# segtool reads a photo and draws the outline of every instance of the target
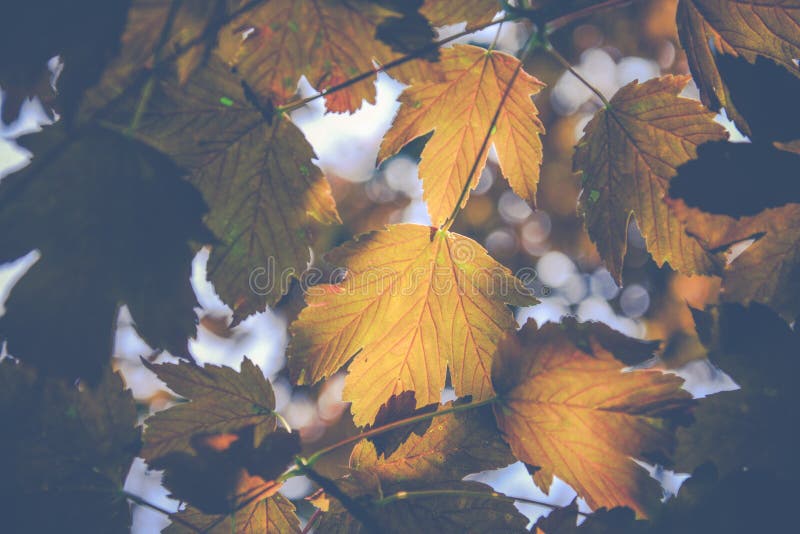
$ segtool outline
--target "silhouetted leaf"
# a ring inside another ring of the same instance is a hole
[[[400,97],[401,107],[382,143],[378,158],[380,162],[397,153],[411,141],[434,131],[422,152],[419,171],[431,220],[437,226],[442,224],[460,202],[463,207],[469,196],[460,197],[463,189],[475,189],[485,164],[489,149],[493,145],[497,153],[501,169],[515,193],[534,205],[542,155],[542,147],[539,135],[545,132],[530,96],[540,91],[543,83],[521,70],[504,104],[486,149],[480,152],[483,140],[492,127],[492,120],[519,63],[517,59],[504,53],[466,45],[458,45],[441,51],[440,65],[444,75],[444,80],[419,82],[406,89]],[[472,166],[476,160],[480,163],[471,175]]]
[[[196,435],[191,438],[193,453],[171,452],[147,462],[152,469],[164,470],[163,484],[171,493],[174,498],[184,501],[206,514],[229,514],[247,505],[260,501],[273,495],[279,490],[281,483],[276,480],[287,468],[296,453],[300,451],[299,435],[281,430],[272,433],[262,440],[259,445],[254,445],[253,428],[248,428],[236,433]]]
[[[706,534],[712,532],[722,532],[730,534],[749,534],[755,532],[791,532],[794,528],[795,517],[794,510],[796,500],[800,495],[795,484],[755,470],[736,472],[719,477],[711,465],[706,465],[694,472],[691,478],[682,485],[676,498],[669,499],[647,530],[638,521],[634,529],[618,530],[614,532],[637,534],[673,534],[678,532],[689,534]]]
[[[426,0],[419,11],[429,19],[434,26],[443,26],[462,22],[466,22],[468,27],[474,27],[492,20],[495,15],[502,9],[499,0],[463,0],[456,2],[444,0]]]
[[[516,327],[506,303],[524,305],[536,302],[531,294],[511,272],[491,258],[480,245],[462,236],[424,226],[401,224],[364,235],[330,252],[328,256],[331,263],[348,268],[346,277],[340,284],[315,286],[307,291],[307,306],[291,326],[290,367],[294,379],[300,384],[314,383],[333,374],[355,357],[348,370],[343,397],[350,402],[356,424],[363,425],[373,422],[381,406],[394,395],[413,389],[417,407],[439,402],[448,366],[456,394],[482,400],[491,396],[490,367],[496,344],[505,333]]]
[[[68,121],[76,110],[83,91],[97,81],[106,63],[112,58],[119,48],[119,37],[130,1],[82,0],[71,2],[63,2],[56,0],[30,0],[3,6],[3,15],[0,21],[0,85],[5,93],[2,105],[2,122],[8,123],[16,119],[23,99],[37,96],[42,100],[47,111],[54,104],[59,114]],[[58,55],[65,65],[58,79],[57,93],[51,86],[47,61]]]
[[[398,395],[394,395],[380,407],[373,423],[364,427],[364,431],[386,425],[398,420],[421,414],[435,412],[440,404],[434,403],[416,409],[415,391],[405,391]],[[424,434],[430,426],[431,420],[425,420],[413,425],[402,426],[394,430],[381,433],[368,439],[372,444],[378,454],[389,456],[412,434],[420,436]]]
[[[715,110],[725,107],[728,116],[736,121],[737,125],[748,134],[747,123],[742,117],[735,101],[731,102],[731,93],[725,77],[721,74],[716,61],[720,54],[742,56],[752,64],[759,55],[769,58],[798,74],[794,60],[800,55],[800,0],[683,0],[678,4],[677,21],[681,43],[686,51],[689,65],[700,90],[701,97],[704,103]]]
[[[794,379],[800,372],[800,336],[775,314],[763,306],[754,304],[747,308],[737,305],[725,305],[707,312],[713,319],[709,359],[732,377],[741,389],[716,393],[702,401],[695,412],[696,425],[678,430],[678,446],[675,456],[677,466],[681,471],[690,472],[707,461],[713,461],[722,477],[729,473],[752,470],[772,474],[788,480],[796,480],[800,473],[796,452],[800,446],[800,434],[794,424],[787,424],[800,408],[800,399]]]
[[[699,208],[710,213],[729,215],[735,217],[755,215],[764,209],[777,207],[794,202],[800,202],[800,155],[778,149],[768,143],[731,143],[722,141],[703,144],[697,149],[698,159],[692,160],[678,168],[678,174],[670,183],[669,196],[684,199],[688,206]]]
[[[639,84],[635,81],[620,89],[610,102],[610,107],[599,111],[587,126],[574,155],[574,169],[583,173],[584,188],[579,201],[579,211],[583,213],[589,234],[616,280],[621,281],[623,262],[627,248],[628,225],[633,216],[646,242],[647,248],[659,266],[666,262],[674,269],[687,273],[711,273],[717,269],[713,259],[695,239],[685,233],[683,226],[662,200],[677,168],[695,157],[697,146],[707,142],[727,138],[724,129],[714,121],[714,115],[695,101],[677,96],[689,81],[688,77],[666,76]]]
[[[577,500],[573,500],[571,504],[565,507],[554,510],[546,516],[539,519],[535,524],[533,530],[533,534],[617,534],[639,532],[637,528],[644,530],[648,524],[644,521],[636,520],[634,512],[630,508],[618,507],[609,510],[603,507],[587,516],[580,526],[576,523],[579,518]]]
[[[129,533],[131,519],[127,502],[121,492],[126,476],[140,443],[135,402],[119,376],[106,368],[96,386],[39,376],[30,368],[6,359],[0,363],[0,420],[5,436],[0,442],[0,468],[3,474],[0,484],[0,512],[3,518],[3,530],[10,532],[57,532],[78,524],[83,532]]]
[[[691,395],[680,389],[683,379],[650,368],[623,373],[624,365],[610,352],[589,335],[589,348],[576,345],[565,329],[551,323],[539,328],[531,319],[517,335],[501,343],[493,368],[493,384],[501,401],[494,406],[499,427],[517,458],[538,468],[532,476],[541,489],[548,491],[555,475],[570,484],[592,508],[621,505],[631,507],[644,516],[655,507],[661,495],[660,485],[632,460],[646,456],[659,459],[668,458],[673,442],[672,427],[691,403]]]
[[[423,4],[423,0],[371,0],[372,2],[385,7],[399,14],[395,16],[389,16],[376,27],[376,38],[387,44],[396,52],[404,54],[415,53],[424,48],[430,47],[430,51],[422,56],[429,61],[439,61],[439,51],[438,47],[433,46],[436,35],[429,20],[418,11]]]
[[[60,125],[22,139],[22,144],[36,155],[28,168],[4,179],[0,185],[0,261],[9,261],[37,248],[42,256],[14,288],[7,303],[8,313],[0,319],[0,337],[7,338],[9,353],[50,371],[72,377],[95,377],[112,352],[112,334],[119,305],[127,303],[140,334],[153,347],[164,348],[177,355],[188,357],[187,338],[195,334],[196,315],[193,309],[197,303],[189,281],[193,254],[188,242],[210,238],[200,219],[206,208],[198,191],[180,179],[180,171],[169,160],[146,146],[105,129],[89,127],[66,138]]]
[[[797,106],[789,105],[800,91],[800,72],[791,72],[768,59],[758,56],[754,64],[741,58],[727,55],[718,55],[716,61],[725,81],[727,89],[737,112],[747,120],[752,141],[789,141],[799,138],[800,110]],[[800,2],[797,10],[800,12]]]

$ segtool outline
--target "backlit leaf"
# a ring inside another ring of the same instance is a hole
[[[506,444],[501,440],[489,408],[484,408],[465,412],[459,412],[434,418],[426,432],[421,435],[413,434],[389,456],[378,455],[374,445],[368,441],[359,442],[352,452],[350,461],[352,469],[369,471],[376,474],[379,479],[389,481],[419,480],[430,481],[448,481],[459,480],[468,474],[507,466],[515,461]],[[451,408],[453,403],[447,403],[442,409]]]
[[[465,205],[467,198],[459,198],[465,186],[470,190],[476,186],[486,161],[489,147],[493,144],[497,153],[501,169],[515,193],[534,205],[543,148],[539,136],[545,131],[530,96],[540,91],[544,84],[521,70],[504,104],[486,150],[479,154],[484,138],[491,128],[492,119],[519,63],[513,56],[468,45],[458,45],[441,51],[440,66],[444,80],[419,82],[406,89],[400,97],[401,107],[382,143],[378,159],[382,161],[400,151],[402,147],[419,137],[434,132],[422,151],[419,174],[423,183],[424,195],[433,223],[438,226],[442,224],[459,202]],[[476,159],[480,162],[471,177],[470,172]]]
[[[271,386],[258,367],[245,357],[241,363],[241,373],[225,366],[206,365],[202,367],[185,363],[145,364],[173,391],[189,400],[152,415],[147,419],[142,455],[148,462],[175,452],[194,454],[195,448],[192,443],[193,436],[234,432],[252,426],[254,431],[253,444],[257,448],[266,436],[276,429],[276,419],[274,415],[275,401]]]
[[[800,56],[800,0],[681,0],[678,6],[677,24],[682,44],[687,53],[690,68],[699,87],[702,101],[716,111],[724,106],[727,113],[747,134],[747,122],[742,118],[731,99],[730,90],[716,63],[715,54],[740,55],[753,64],[758,56],[767,57],[797,74],[797,67],[794,60]]]
[[[593,509],[601,507],[630,506],[643,516],[658,503],[662,493],[659,483],[632,460],[646,456],[667,457],[674,441],[671,429],[675,419],[691,404],[691,395],[680,389],[683,379],[651,369],[622,372],[626,366],[592,336],[588,336],[588,346],[578,346],[559,325],[550,323],[539,328],[531,319],[518,334],[502,343],[493,370],[493,382],[500,400],[494,407],[498,424],[517,458],[537,468],[533,476],[535,484],[547,492],[555,475],[570,484]]]
[[[213,247],[208,264],[209,277],[222,299],[234,309],[234,323],[278,300],[287,292],[291,279],[303,273],[310,258],[309,228],[314,220],[329,224],[340,221],[328,182],[312,162],[315,154],[299,129],[284,116],[266,117],[249,103],[238,80],[217,61],[213,61],[183,86],[173,81],[158,81],[145,111],[140,113],[134,135],[170,156],[190,172],[188,180],[200,190],[210,207],[206,222],[219,240]],[[130,123],[135,104],[131,103],[127,111],[110,115],[107,119],[124,131]]]
[[[685,233],[683,225],[670,211],[663,199],[677,167],[696,157],[697,146],[705,142],[724,139],[727,135],[722,127],[713,121],[714,115],[697,102],[678,96],[689,81],[688,77],[666,76],[639,84],[635,81],[620,89],[610,102],[610,108],[600,110],[586,127],[574,157],[574,169],[583,173],[584,189],[579,201],[579,211],[583,214],[589,234],[616,280],[621,281],[623,261],[627,248],[628,225],[633,216],[646,242],[647,248],[659,266],[667,262],[672,268],[685,273],[712,273],[716,268],[713,258],[700,244]]]
[[[506,304],[527,305],[535,301],[521,281],[490,257],[482,247],[468,238],[429,227],[403,224],[367,234],[332,251],[328,256],[330,261],[347,269],[347,275],[341,283],[311,287],[306,297],[307,306],[291,327],[293,338],[289,349],[291,374],[299,384],[311,384],[331,375],[352,360],[342,397],[350,402],[356,424],[364,425],[373,421],[380,407],[394,395],[414,390],[417,407],[439,402],[448,366],[457,396],[472,395],[474,400],[486,399],[493,394],[490,378],[491,361],[498,341],[505,333],[514,329],[516,324]]]

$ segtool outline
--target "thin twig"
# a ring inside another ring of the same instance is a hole
[[[576,20],[604,10],[626,6],[638,0],[608,0],[601,3],[588,6],[570,13],[565,14],[553,19],[546,24],[547,33],[551,33]]]
[[[610,103],[600,91],[573,68],[573,66],[548,42],[545,49],[566,69],[589,89],[599,98],[606,108],[610,108]]]
[[[434,42],[404,56],[396,59],[374,69],[364,72],[337,85],[321,91],[316,94],[277,108],[278,112],[290,112],[318,99],[344,89],[373,76],[381,72],[386,72],[395,68],[412,60],[420,58],[433,50],[437,49],[448,43],[458,39],[495,25],[501,24],[508,21],[516,20],[516,18],[509,16],[473,27],[438,41]]]
[[[563,506],[527,498],[510,496],[495,492],[488,492],[465,490],[457,490],[439,489],[435,490],[401,491],[378,500],[374,502],[379,506],[402,500],[430,497],[445,496],[451,496],[455,497],[466,496],[470,496],[500,500],[507,502],[517,502],[546,507],[554,510],[563,508]],[[582,512],[576,512],[580,515],[588,515]]]
[[[321,457],[343,446],[405,426],[432,419],[436,417],[453,413],[475,409],[487,405],[491,404],[497,401],[497,397],[492,397],[486,400],[456,405],[449,408],[419,415],[403,419],[351,436],[318,451],[311,455],[305,462],[309,465],[313,465]]]
[[[202,532],[200,528],[182,519],[177,514],[155,504],[139,496],[126,491],[122,491],[121,494],[129,500],[139,505],[144,506],[160,513],[170,518],[173,522],[178,523],[188,528],[194,532],[198,533]]]
[[[307,464],[298,462],[298,467],[302,473],[319,486],[328,495],[338,500],[345,509],[366,528],[368,532],[377,533],[381,530],[378,524],[368,509],[348,495],[332,480],[324,476],[317,472]]]

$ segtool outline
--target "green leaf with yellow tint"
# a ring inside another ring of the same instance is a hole
[[[208,265],[209,277],[222,299],[234,309],[234,323],[276,302],[288,291],[290,280],[304,272],[310,259],[310,229],[314,221],[329,224],[340,222],[328,182],[312,161],[315,154],[299,129],[284,116],[267,117],[249,103],[238,79],[216,60],[180,86],[175,80],[157,82],[145,112],[139,113],[134,135],[169,155],[180,165],[189,170],[188,180],[200,190],[211,208],[206,223],[220,241],[213,245]],[[110,114],[105,119],[126,132],[137,103],[135,98],[125,112]]]
[[[681,388],[682,379],[653,369],[644,369],[626,372],[624,363],[616,359],[609,338],[602,344],[591,335],[592,328],[608,329],[588,323],[589,332],[578,345],[561,325],[549,323],[540,328],[530,319],[520,332],[502,343],[493,369],[493,383],[500,400],[494,407],[499,427],[517,458],[536,468],[533,478],[538,487],[547,493],[555,475],[571,485],[591,508],[629,506],[645,517],[659,502],[662,495],[660,484],[633,460],[652,454],[668,457],[674,442],[673,425],[691,403],[691,396]],[[620,346],[630,345],[624,335],[616,334]],[[653,355],[645,352],[641,360]]]
[[[623,261],[627,248],[628,227],[633,216],[645,240],[647,248],[659,266],[668,263],[672,268],[684,273],[706,274],[715,272],[717,267],[713,258],[699,243],[684,231],[684,227],[663,201],[677,167],[696,157],[697,145],[726,138],[725,130],[714,121],[714,114],[695,101],[678,96],[689,81],[688,77],[666,76],[639,84],[635,81],[620,89],[610,102],[610,107],[599,111],[587,126],[574,155],[574,169],[583,173],[584,189],[579,202],[579,211],[583,214],[589,234],[616,280],[621,281]]]
[[[439,227],[460,203],[465,204],[468,198],[462,191],[474,189],[484,168],[490,146],[494,145],[502,171],[516,194],[534,205],[542,155],[540,135],[545,131],[530,96],[541,91],[543,84],[527,73],[520,71],[503,105],[494,129],[491,123],[519,64],[517,59],[504,53],[467,45],[458,45],[441,51],[440,66],[444,80],[414,83],[402,93],[400,110],[382,143],[378,158],[379,162],[397,153],[408,143],[433,131],[422,152],[419,171],[429,212],[433,223]],[[487,149],[481,152],[484,138],[491,129],[492,133]],[[470,173],[476,159],[478,163],[474,173]]]
[[[474,401],[486,399],[493,395],[490,379],[491,361],[498,341],[517,326],[507,304],[528,305],[535,302],[530,293],[510,271],[492,259],[480,245],[465,237],[426,226],[403,224],[367,234],[336,249],[327,255],[330,262],[348,269],[342,283],[310,287],[306,297],[307,306],[290,328],[293,335],[289,350],[291,375],[300,384],[312,384],[333,374],[352,360],[342,397],[350,402],[356,423],[363,426],[373,421],[381,406],[394,395],[413,390],[417,407],[439,402],[448,367],[457,396],[472,395]]]
[[[176,452],[194,454],[193,437],[197,435],[215,434],[233,432],[252,426],[254,431],[254,446],[258,447],[266,436],[276,429],[276,419],[274,414],[275,400],[271,386],[259,368],[245,357],[238,372],[228,367],[211,365],[201,367],[183,362],[176,364],[146,364],[171,390],[189,400],[152,415],[147,419],[142,456],[149,461]]]

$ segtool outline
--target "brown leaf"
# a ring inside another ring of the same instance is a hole
[[[678,6],[677,21],[681,42],[686,51],[692,73],[699,87],[703,102],[714,110],[724,107],[728,116],[736,121],[738,126],[748,133],[747,123],[734,106],[727,85],[721,75],[714,56],[719,53],[743,57],[753,64],[759,55],[767,57],[798,75],[797,65],[793,61],[800,56],[800,0],[681,0]]]
[[[592,508],[620,506],[629,506],[644,516],[660,501],[661,485],[632,460],[647,455],[667,456],[675,440],[670,427],[691,402],[691,395],[680,389],[683,379],[651,369],[624,372],[625,366],[592,336],[588,337],[589,347],[580,347],[574,344],[566,330],[553,322],[539,328],[530,319],[517,336],[508,338],[501,346],[493,370],[493,381],[500,400],[494,409],[498,424],[517,458],[538,468],[533,475],[535,484],[547,492],[555,475],[570,484]],[[623,341],[625,335],[616,334]]]

